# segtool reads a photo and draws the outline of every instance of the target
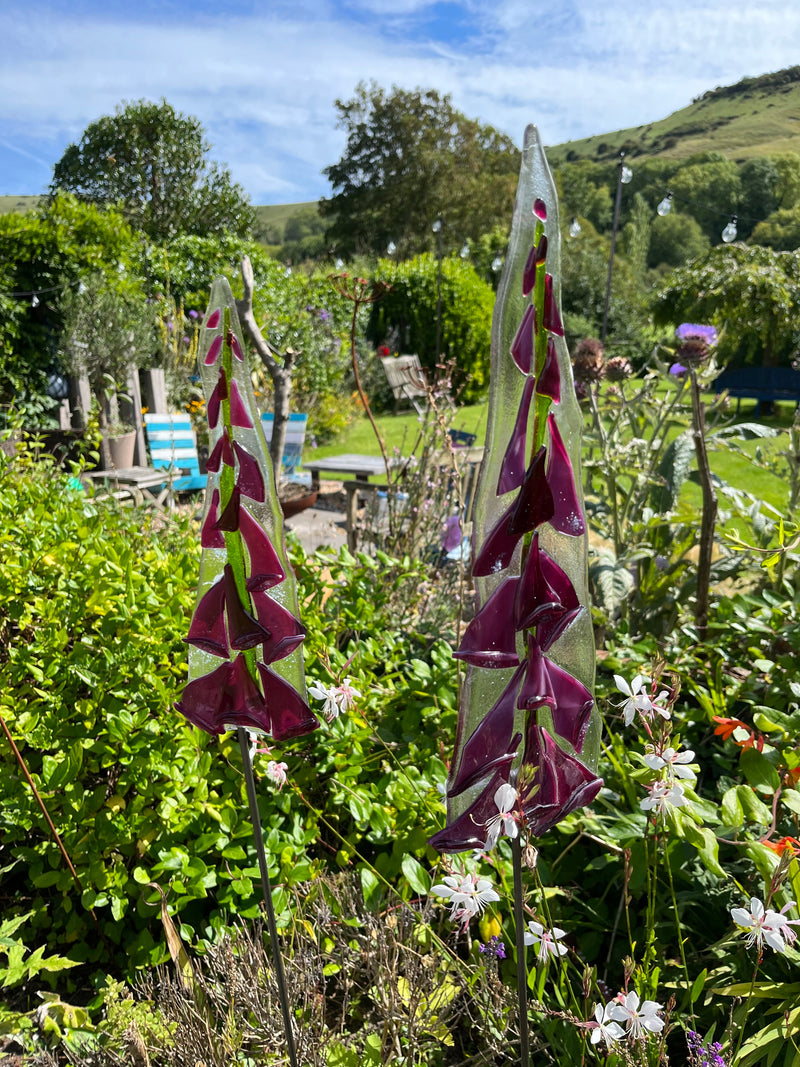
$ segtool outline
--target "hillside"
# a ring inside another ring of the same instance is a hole
[[[20,196],[0,196],[0,214],[12,213],[23,213],[36,207],[41,199],[39,196],[34,196],[22,195]]]
[[[601,160],[613,158],[622,150],[632,157],[644,156],[681,159],[703,151],[717,151],[736,161],[783,151],[797,151],[800,131],[800,65],[777,72],[744,79],[732,86],[710,90],[684,108],[661,120],[637,127],[602,134],[550,147],[547,151],[550,162],[556,164],[584,159]]]

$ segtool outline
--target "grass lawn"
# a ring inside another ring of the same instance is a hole
[[[366,416],[362,416],[354,421],[336,441],[313,450],[305,449],[305,459],[325,459],[332,455],[344,453],[357,453],[380,456],[380,450],[373,430]],[[380,415],[375,418],[390,452],[395,447],[406,455],[413,449],[418,440],[420,421],[414,411],[409,413]],[[477,444],[483,444],[488,410],[488,400],[480,403],[459,408],[447,421],[448,427],[477,434]]]
[[[777,437],[738,442],[744,455],[739,455],[722,448],[712,448],[710,454],[711,471],[724,481],[748,492],[781,512],[785,512],[789,490],[788,481],[777,474],[762,470],[747,460],[747,455],[755,456],[756,452],[776,458],[789,447],[789,430],[794,413],[792,404],[776,405],[776,414],[763,418],[758,418],[757,405],[744,402],[736,422],[754,422],[781,431]],[[338,440],[314,450],[306,449],[306,458],[325,459],[332,455],[349,452],[378,455],[380,451],[368,419],[363,416],[353,422]],[[396,415],[388,414],[377,416],[376,421],[389,449],[397,448],[407,454],[417,442],[420,425],[417,415],[411,412]],[[459,408],[448,421],[449,426],[477,434],[477,444],[483,444],[486,429],[488,402],[483,402]],[[700,488],[695,484],[687,481],[681,493],[682,504],[699,514],[701,503]],[[714,398],[710,395],[706,399],[709,404]],[[724,510],[726,505],[723,497],[721,504]]]

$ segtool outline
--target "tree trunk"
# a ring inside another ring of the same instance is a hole
[[[244,256],[240,265],[244,297],[237,301],[237,310],[243,329],[271,377],[274,389],[274,421],[270,452],[276,484],[280,482],[280,474],[289,418],[292,383],[291,376],[297,353],[290,348],[284,353],[280,362],[278,353],[262,335],[257,325],[253,311],[254,276],[249,257]]]

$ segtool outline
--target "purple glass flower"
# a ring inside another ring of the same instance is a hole
[[[545,729],[531,724],[528,731],[522,767],[536,768],[531,778],[518,784],[524,814],[534,835],[540,836],[573,811],[590,803],[596,796],[602,786],[602,780],[579,760],[559,747]]]
[[[688,368],[677,362],[674,362],[669,368],[669,374],[680,378],[688,372]]]

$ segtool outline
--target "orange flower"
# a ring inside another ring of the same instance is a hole
[[[712,720],[720,724],[715,728],[714,733],[724,739],[733,739],[735,744],[744,749],[755,747],[759,752],[763,752],[764,738],[761,734],[756,735],[755,730],[739,719],[714,716]],[[737,729],[742,729],[748,734],[747,738],[740,740],[731,737]]]
[[[765,845],[779,855],[788,849],[793,855],[800,855],[800,840],[793,837],[786,836],[774,842],[764,839],[760,842]]]

